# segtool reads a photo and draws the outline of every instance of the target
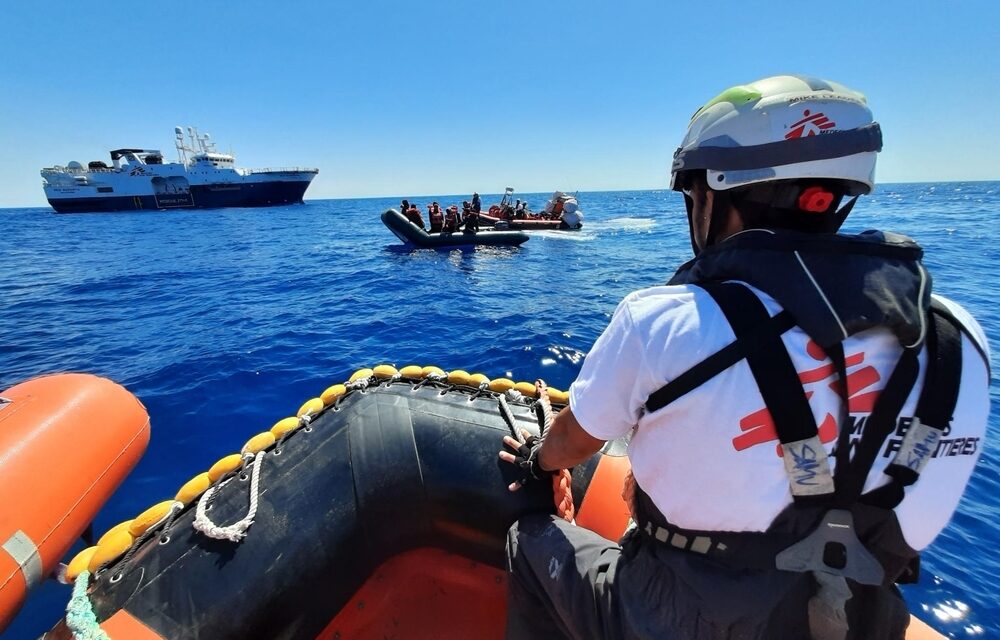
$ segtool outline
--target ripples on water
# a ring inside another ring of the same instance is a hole
[[[142,399],[152,417],[152,441],[143,460],[95,521],[98,534],[172,494],[184,482],[333,383],[342,381],[356,368],[382,363],[430,364],[528,380],[542,375],[552,386],[566,389],[621,298],[632,290],[664,282],[691,253],[681,197],[669,191],[581,193],[581,204],[587,215],[582,232],[538,232],[520,249],[489,248],[445,251],[406,251],[378,219],[397,199],[319,201],[288,207],[180,212],[56,215],[47,209],[0,210],[0,389],[45,372],[89,371],[117,380]],[[1000,208],[1000,183],[947,183],[931,185],[890,185],[861,200],[844,230],[880,227],[912,235],[926,247],[936,289],[966,306],[981,322],[996,349],[1000,343],[996,278],[1000,251],[991,234]],[[990,420],[990,439],[958,513],[924,557],[922,583],[904,589],[912,610],[935,627],[955,637],[988,637],[1000,633],[998,534],[992,524],[1000,520],[1000,463],[996,445],[998,418]],[[33,637],[52,624],[69,595],[68,588],[50,582],[34,597],[5,637]],[[462,197],[409,198],[449,203]],[[546,198],[539,194],[527,198],[538,209]],[[995,372],[991,396],[996,405],[998,390]]]

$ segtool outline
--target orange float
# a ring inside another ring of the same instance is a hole
[[[124,388],[104,378],[83,374],[61,374],[32,379],[0,393],[0,529],[0,632],[7,626],[31,590],[50,574],[140,458],[149,440],[149,418],[143,405]]]

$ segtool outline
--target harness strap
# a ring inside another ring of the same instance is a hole
[[[916,381],[919,370],[918,349],[905,349],[883,389],[879,394],[872,411],[865,424],[862,436],[853,446],[853,455],[846,456],[846,464],[838,466],[835,480],[836,484],[836,496],[834,502],[838,507],[845,508],[858,501],[875,460],[885,441],[895,428],[897,418]],[[850,431],[846,424],[840,424],[841,435]],[[838,450],[843,439],[838,440]]]
[[[650,395],[645,403],[646,412],[651,413],[667,406],[676,400],[704,384],[719,374],[747,357],[750,352],[761,349],[764,341],[758,340],[758,335],[764,335],[773,333],[782,334],[796,326],[793,318],[788,311],[783,311],[772,317],[768,317],[765,323],[750,330],[744,340],[737,339],[684,372]]]
[[[956,319],[941,305],[934,300],[928,319],[927,334],[927,364],[925,378],[913,420],[909,426],[899,449],[885,472],[892,479],[889,483],[862,496],[860,500],[867,504],[892,510],[905,497],[905,487],[914,484],[935,451],[940,438],[948,430],[957,402],[963,366],[961,328]]]
[[[793,499],[798,503],[833,494],[834,484],[825,448],[819,439],[816,421],[797,372],[779,333],[773,330],[755,331],[758,327],[767,326],[771,316],[762,302],[748,287],[738,283],[707,283],[702,286],[719,306],[735,334],[737,342],[755,340],[758,348],[749,351],[746,356],[749,367],[774,424],[783,452],[783,458]]]
[[[890,511],[903,500],[905,487],[913,484],[936,449],[938,439],[947,429],[957,402],[962,370],[962,333],[968,332],[945,307],[933,299],[927,321],[927,368],[915,416],[892,463],[885,470],[891,482],[861,496],[872,466],[888,435],[895,429],[898,415],[913,388],[919,372],[918,349],[905,349],[869,415],[862,437],[852,446],[847,418],[848,400],[846,366],[842,343],[825,349],[839,376],[837,391],[843,401],[836,449],[837,471],[833,483],[837,493],[809,502],[801,496],[796,499],[796,507],[827,504],[832,508],[848,509],[856,502]],[[804,392],[796,374],[795,387],[779,387],[775,379],[788,386],[792,378],[784,364],[791,364],[779,336],[794,325],[785,311],[770,318],[759,299],[746,287],[736,283],[700,285],[713,296],[732,326],[737,339],[651,394],[646,404],[647,411],[659,410],[743,359],[752,360],[750,367],[773,420],[783,447],[788,440],[815,432],[815,419],[803,410]],[[767,555],[786,548],[790,542],[784,538],[771,542],[773,534],[692,531],[671,525],[637,484],[637,523],[649,536],[678,548],[707,555],[738,569],[766,565]],[[785,428],[788,417],[802,416],[806,427]],[[784,354],[784,358],[761,358],[756,354],[770,351]],[[785,448],[786,463],[794,459]],[[740,548],[740,558],[730,552]],[[749,549],[763,550],[759,555]]]
[[[643,489],[636,483],[634,497],[636,509],[633,515],[638,528],[652,540],[676,549],[707,557],[733,570],[739,571],[746,570],[761,571],[774,569],[776,555],[801,539],[801,535],[791,532],[736,532],[695,530],[678,527],[670,523]]]

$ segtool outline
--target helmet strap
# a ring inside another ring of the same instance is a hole
[[[717,241],[728,221],[729,212],[732,205],[732,201],[730,195],[727,191],[713,191],[713,200],[708,232],[706,239],[705,246],[713,246]]]
[[[695,256],[699,256],[700,250],[697,245],[695,238],[693,223],[693,199],[685,193],[683,196],[687,213],[687,217],[688,223],[690,240],[693,253]]]
[[[833,214],[834,218],[834,227],[832,231],[837,232],[852,210],[857,201],[860,196],[853,196],[846,204]]]

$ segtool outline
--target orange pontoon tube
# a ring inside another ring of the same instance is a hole
[[[28,592],[50,574],[143,454],[149,440],[149,420],[145,408],[129,391],[107,379],[81,374],[60,374],[30,380],[0,393],[0,519],[0,632],[5,628],[24,601]]]

